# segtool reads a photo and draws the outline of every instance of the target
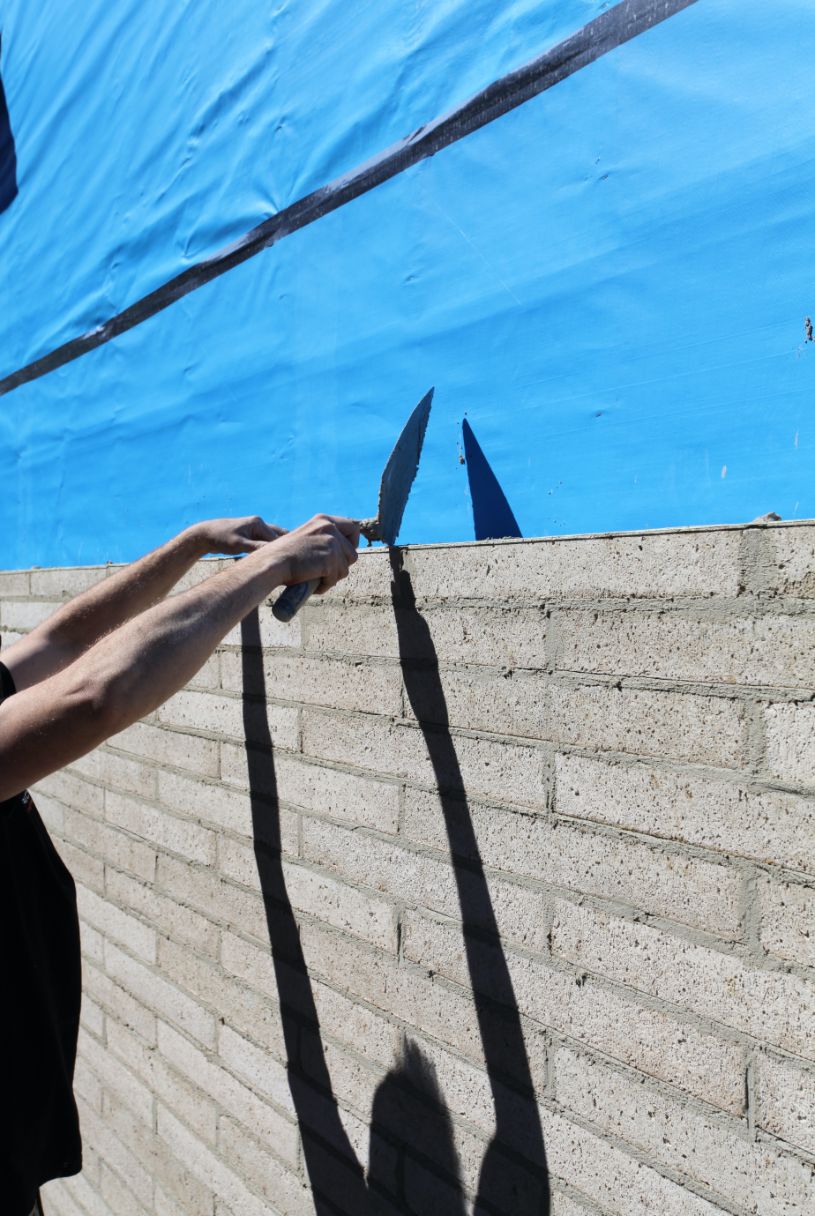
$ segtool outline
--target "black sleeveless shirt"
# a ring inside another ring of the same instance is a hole
[[[0,1138],[0,1203],[6,1216],[30,1216],[39,1186],[52,1178],[74,1174],[81,1170],[81,1147],[77,1112],[72,1090],[81,997],[79,932],[74,881],[59,857],[29,794],[25,792],[0,803],[0,927],[4,980],[0,1002],[0,1069],[7,1132]],[[0,701],[16,692],[11,675],[0,662]]]

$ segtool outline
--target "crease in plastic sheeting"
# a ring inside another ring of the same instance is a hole
[[[0,379],[0,395],[46,374],[113,339],[293,233],[354,200],[426,158],[431,157],[540,94],[611,51],[694,4],[699,0],[622,0],[549,51],[488,86],[468,102],[433,119],[369,161],[297,201],[213,255],[187,269],[103,323]]]
[[[0,212],[6,211],[18,194],[16,149],[1,73],[0,76]],[[2,63],[2,35],[0,35],[0,70]]]

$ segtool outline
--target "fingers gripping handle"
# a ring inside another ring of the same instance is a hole
[[[273,605],[272,611],[275,618],[284,623],[289,623],[303,605],[318,587],[322,580],[318,579],[292,585],[286,588]]]

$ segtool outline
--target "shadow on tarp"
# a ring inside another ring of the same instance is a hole
[[[16,151],[2,80],[0,76],[0,212],[4,211],[11,203],[18,193],[17,182],[17,168]],[[0,37],[0,51],[2,48],[2,41]]]
[[[257,612],[242,623],[243,709],[247,756],[255,856],[265,908],[279,999],[289,1081],[317,1215],[382,1216],[411,1213],[415,1216],[464,1216],[467,1209],[450,1117],[432,1065],[415,1043],[405,1040],[401,1059],[379,1085],[372,1104],[368,1170],[359,1160],[340,1119],[313,994],[282,867],[278,791],[265,700],[265,685]],[[506,1216],[546,1216],[550,1208],[543,1139],[519,1017],[465,798],[442,796],[462,910],[466,950],[495,1110],[496,1130],[481,1167],[474,1216],[491,1212]],[[462,785],[452,739],[437,723],[446,716],[432,640],[413,603],[408,576],[394,565],[394,595],[400,602],[400,636],[408,628],[414,655],[417,638],[426,640],[426,664],[405,666],[405,679],[412,702],[421,689],[422,704],[435,699],[434,729],[426,733],[431,761],[444,788]],[[480,947],[465,932],[476,925],[484,938]]]

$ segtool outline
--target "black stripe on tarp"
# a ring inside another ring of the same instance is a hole
[[[429,122],[367,162],[291,204],[215,254],[186,269],[99,326],[67,342],[0,380],[0,396],[43,376],[93,350],[134,327],[288,235],[312,223],[533,98],[616,48],[693,4],[698,0],[624,0],[536,59],[489,85],[464,104]]]

